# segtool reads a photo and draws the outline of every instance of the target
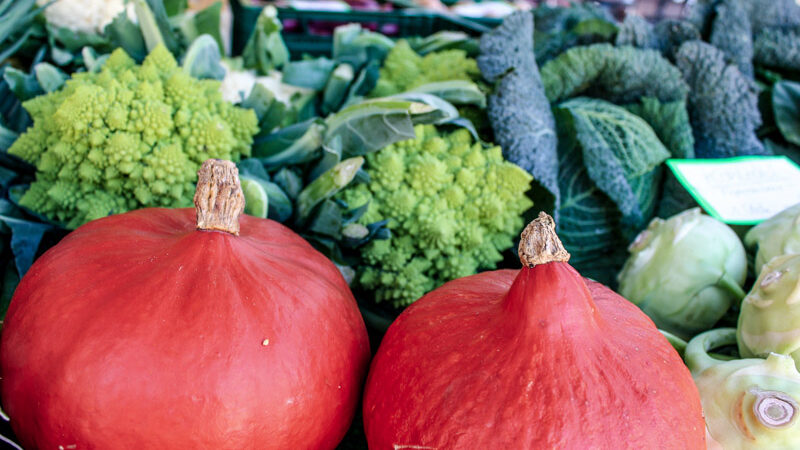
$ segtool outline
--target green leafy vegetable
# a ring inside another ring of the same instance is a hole
[[[312,89],[316,91],[323,90],[336,66],[336,62],[327,58],[318,58],[307,60],[290,62],[284,66],[282,81],[287,84]]]
[[[433,95],[453,104],[462,105],[473,105],[482,108],[486,108],[486,96],[480,88],[473,82],[462,80],[450,80],[452,81],[435,82],[422,85],[414,88],[408,91],[410,93],[420,93]]]
[[[478,53],[478,46],[474,39],[465,33],[457,31],[446,31],[440,31],[425,37],[411,37],[407,39],[412,49],[419,54],[424,56],[430,53],[455,49],[465,51],[469,56]]]
[[[202,35],[208,35],[212,37],[220,49],[224,49],[224,45],[221,34],[221,22],[222,2],[217,1],[194,14],[181,14],[177,13],[169,14],[171,16],[177,16],[177,20],[181,22],[179,26],[183,35],[189,42],[193,42],[197,38]]]
[[[616,22],[607,9],[592,3],[573,3],[569,8],[541,6],[533,10],[535,27],[534,38],[534,49],[537,63],[543,64],[572,47],[602,42],[608,42],[613,39],[618,29]]]
[[[668,58],[672,59],[677,48],[684,42],[691,40],[700,39],[700,32],[689,22],[684,20],[668,19],[660,20],[654,25],[636,14],[628,14],[624,20],[616,37],[615,46],[631,46],[646,49],[655,49]]]
[[[616,268],[624,258],[624,246],[654,213],[660,177],[660,164],[669,157],[669,153],[646,122],[622,108],[601,100],[577,98],[564,103],[556,110],[559,129],[559,187],[562,195],[559,207],[559,235],[572,256],[571,263],[588,276],[606,283],[612,283]]]
[[[353,68],[350,64],[343,63],[338,65],[331,74],[324,89],[323,98],[321,108],[323,114],[327,114],[334,111],[338,110],[346,98],[349,86],[352,82],[355,76]]]
[[[733,65],[726,62],[725,55],[718,49],[706,43],[698,41],[690,41],[682,45],[676,56],[676,62],[691,90],[687,103],[696,144],[695,149],[696,156],[702,158],[730,157],[740,155],[761,155],[768,154],[754,132],[761,124],[755,85]]]
[[[639,103],[624,105],[626,109],[646,121],[670,153],[672,157],[677,158],[689,159],[694,158],[694,140],[685,101],[679,101],[663,103],[654,98],[644,96]]]
[[[140,28],[128,18],[126,14],[120,14],[105,28],[104,32],[113,47],[117,48],[121,48],[132,58],[137,62],[141,62],[147,54],[147,48]]]
[[[655,49],[659,47],[657,38],[653,29],[653,25],[641,16],[637,14],[628,14],[621,25],[615,39],[615,45],[620,46],[631,46],[639,48],[646,48]]]
[[[782,81],[775,84],[772,91],[772,104],[775,121],[782,135],[787,141],[796,145],[800,145],[800,83],[786,81]]]
[[[540,71],[546,93],[551,102],[557,101],[580,95],[603,98],[614,103],[631,103],[637,101],[642,97],[652,97],[664,102],[683,100],[687,96],[688,88],[677,68],[673,66],[656,51],[624,47],[617,48],[609,44],[597,44],[589,46],[572,48],[544,65]]]
[[[483,36],[481,40],[481,55],[477,60],[484,78],[496,85],[488,103],[488,112],[497,143],[501,145],[506,158],[531,173],[536,181],[548,191],[557,204],[559,199],[557,146],[555,122],[541,80],[537,64],[533,52],[533,15],[526,13],[517,13],[508,17],[501,26]]]
[[[338,62],[348,64],[358,70],[371,61],[382,61],[394,46],[396,42],[382,34],[363,29],[360,24],[350,24],[337,27],[334,31],[332,52],[333,58]]]
[[[43,8],[35,8],[35,0],[0,0],[0,62],[3,62],[15,54],[22,48],[35,32],[33,25],[34,18],[40,13]]]
[[[221,53],[217,43],[211,35],[203,34],[194,40],[186,52],[182,65],[183,71],[195,78],[220,80],[224,78],[225,74],[225,69],[221,64]]]
[[[289,52],[280,34],[282,26],[277,17],[277,10],[272,4],[263,8],[256,22],[255,27],[242,52],[245,68],[257,69],[262,74],[266,74],[274,68],[280,68],[289,62]]]
[[[756,37],[754,45],[754,63],[767,67],[789,71],[800,72],[800,32],[793,30],[767,29],[762,32]]]
[[[728,59],[734,62],[742,74],[748,77],[753,78],[753,50],[752,29],[747,9],[742,0],[722,0],[715,7],[716,16],[713,22],[709,41],[726,55]]]
[[[332,197],[348,185],[353,179],[364,163],[364,157],[353,157],[340,162],[318,177],[301,191],[297,198],[297,214],[296,221],[299,225],[305,223],[310,217],[313,210],[316,206]]]

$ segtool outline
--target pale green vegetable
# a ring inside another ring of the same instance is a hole
[[[712,358],[707,352],[716,347],[735,344],[736,330],[731,327],[705,332],[692,339],[686,347],[685,359],[699,390],[708,432],[708,448],[723,448],[727,450],[795,449],[800,447],[800,375],[790,357],[772,353],[765,359],[754,358],[723,361]]]
[[[652,220],[647,229],[640,233],[629,247],[630,255],[618,277],[620,294],[640,307],[661,328],[684,339],[711,328],[733,304],[738,304],[745,294],[741,287],[746,279],[746,260],[745,251],[735,232],[722,222],[701,213],[699,207],[682,212],[666,220],[658,218]]]
[[[772,352],[789,355],[800,363],[800,254],[777,256],[764,265],[752,289],[744,299],[738,321],[737,334],[740,353],[745,357],[763,357]]]
[[[800,253],[800,203],[782,211],[774,216],[754,227],[746,235],[744,241],[748,248],[757,249],[755,260],[755,273],[760,273],[764,265],[774,257],[786,254]]]
[[[256,178],[240,177],[241,186],[245,200],[245,208],[244,213],[259,218],[266,218],[268,214],[268,197],[266,191]]]

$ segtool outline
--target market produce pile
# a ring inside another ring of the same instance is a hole
[[[319,428],[293,429],[289,409],[280,417],[283,446],[334,446],[342,439],[365,384],[364,410],[341,445],[453,445],[515,441],[615,443],[606,403],[627,396],[613,382],[631,382],[635,389],[672,380],[663,415],[686,420],[687,434],[663,439],[676,449],[702,438],[701,405],[709,438],[726,448],[791,448],[800,433],[800,204],[752,227],[727,225],[704,213],[666,167],[666,160],[781,155],[800,163],[800,7],[792,0],[698,0],[686,18],[650,22],[633,14],[620,21],[593,3],[515,13],[481,35],[448,30],[425,36],[385,36],[368,23],[336,26],[327,56],[299,55],[283,37],[278,8],[235,5],[232,30],[226,30],[221,2],[195,12],[186,0],[60,1],[0,0],[0,320],[9,312],[0,344],[4,346],[0,358],[2,400],[20,440],[31,446],[61,445],[35,426],[58,428],[55,418],[76,407],[54,385],[47,408],[27,408],[18,400],[41,390],[45,374],[66,372],[62,380],[113,379],[109,374],[73,372],[89,351],[55,360],[39,354],[50,340],[112,351],[134,342],[109,340],[116,321],[134,331],[147,316],[106,298],[123,299],[182,321],[181,310],[167,310],[112,283],[84,298],[94,280],[88,274],[64,285],[64,302],[41,302],[63,273],[99,271],[105,254],[133,278],[159,272],[183,303],[204,275],[227,301],[208,313],[208,326],[223,315],[231,320],[182,362],[205,361],[215,377],[228,378],[235,365],[216,367],[206,353],[226,345],[244,373],[261,364],[244,341],[228,339],[233,331],[289,358],[274,363],[306,372],[323,366],[340,391],[333,395],[319,379],[304,380],[308,390],[289,400],[301,402]],[[572,412],[604,422],[592,430],[576,430],[545,419],[573,394],[603,405]],[[634,397],[623,401],[642,415],[628,414],[641,447],[661,426]],[[477,393],[491,419],[508,418],[500,435],[484,434],[464,403]],[[442,430],[458,422],[465,441],[443,441],[408,417],[424,408]],[[263,322],[240,322],[239,307],[259,297],[286,300],[272,312],[252,306]],[[184,394],[211,404],[239,395],[199,381]],[[475,376],[531,382],[486,396]],[[387,335],[368,371],[364,321],[374,335]],[[35,328],[60,316],[74,321],[76,330]],[[210,207],[227,226],[207,228],[198,218]],[[547,422],[534,436],[515,428],[522,419]],[[182,339],[182,335],[151,323],[152,339]],[[113,442],[117,424],[105,422],[96,442]],[[506,396],[546,398],[540,410]],[[426,395],[445,385],[453,394],[432,403]],[[300,306],[326,297],[332,302],[313,313]],[[191,265],[224,265],[231,272],[199,272]],[[596,398],[583,390],[584,384],[609,383]],[[258,421],[250,403],[240,405],[244,421]],[[157,366],[171,366],[157,353],[139,352]],[[149,243],[138,250],[133,239],[113,238],[124,231]],[[503,366],[476,357],[502,351]],[[643,349],[640,363],[630,362],[629,345]],[[305,285],[313,264],[320,266],[317,283]],[[220,175],[226,180],[208,192],[203,183]],[[195,444],[227,442],[203,433]],[[330,362],[323,357],[337,343],[343,345]],[[153,383],[170,393],[170,376]],[[116,393],[137,400],[142,394],[135,389]],[[303,331],[319,336],[304,348]],[[195,417],[190,404],[179,403],[186,417]],[[119,361],[121,371],[142,369]],[[658,360],[659,370],[639,369]],[[143,292],[160,292],[157,281]],[[89,357],[84,367],[103,366]],[[205,244],[210,264],[199,256]],[[271,233],[264,241],[253,229]],[[152,271],[133,269],[152,262]]]

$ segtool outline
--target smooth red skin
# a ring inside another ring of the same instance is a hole
[[[132,449],[277,449],[334,448],[346,432],[354,414],[370,354],[366,329],[350,290],[335,266],[291,230],[273,221],[241,216],[241,236],[215,231],[196,231],[194,210],[147,209],[105,218],[80,227],[39,259],[22,280],[8,310],[0,345],[2,407],[11,418],[11,425],[25,448]]]
[[[584,280],[569,264],[556,262],[516,271],[506,270],[483,273],[447,283],[407,308],[388,330],[371,365],[366,386],[363,409],[366,436],[371,450],[415,448],[463,449],[705,449],[704,421],[698,391],[679,355],[638,308],[599,283]]]

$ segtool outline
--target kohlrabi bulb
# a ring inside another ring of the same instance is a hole
[[[746,257],[744,247],[733,230],[722,222],[701,213],[700,208],[693,208],[665,220],[655,218],[629,247],[630,255],[618,277],[620,294],[641,308],[655,323],[658,327],[685,339],[710,328],[722,317],[732,304],[738,303],[745,294],[741,287],[746,277]]]
[[[796,449],[800,448],[800,376],[790,356],[772,353],[765,359],[754,358],[724,361],[712,358],[707,351],[719,346],[735,344],[736,330],[731,327],[702,333],[691,340],[686,348],[685,359],[691,371],[699,391],[710,439],[708,448],[722,448],[726,450]]]
[[[745,243],[748,248],[756,249],[755,264],[755,274],[760,273],[763,266],[774,257],[786,254],[800,253],[800,203],[786,209],[751,229],[745,236]]]
[[[743,357],[763,357],[773,352],[792,356],[800,364],[800,254],[775,256],[764,266],[752,289],[742,302],[737,329],[737,337],[740,352]]]

